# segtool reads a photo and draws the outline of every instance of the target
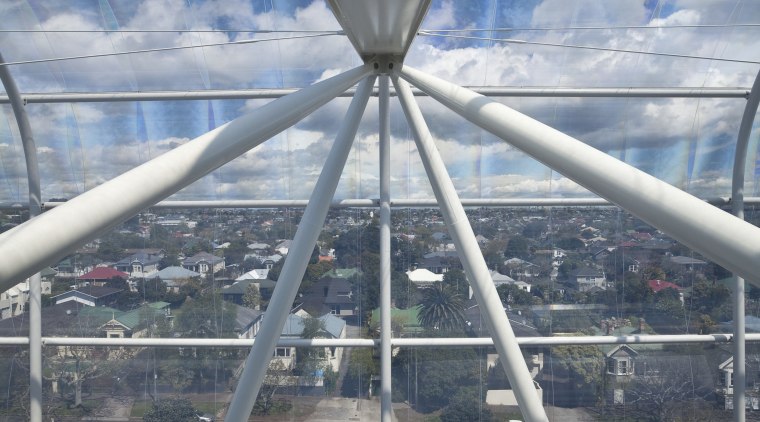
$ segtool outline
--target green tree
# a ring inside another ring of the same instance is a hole
[[[253,409],[253,414],[258,415],[267,415],[289,410],[290,406],[289,403],[282,403],[278,404],[274,397],[279,389],[289,387],[294,384],[292,375],[282,360],[274,359],[270,363]]]
[[[647,281],[650,280],[665,280],[666,275],[662,268],[655,266],[649,266],[642,270],[642,278]]]
[[[567,403],[575,406],[596,405],[602,385],[602,379],[604,367],[604,355],[596,345],[567,345],[565,346],[557,346],[552,349],[551,354],[555,368],[560,367],[566,372],[575,393],[575,403]]]
[[[692,297],[691,298],[694,309],[701,313],[715,315],[720,307],[728,302],[730,295],[730,291],[723,285],[702,280],[694,284]]]
[[[447,422],[474,421],[485,422],[489,422],[493,420],[493,416],[489,408],[484,402],[483,397],[478,397],[478,390],[473,387],[465,387],[456,392],[442,412],[440,416],[440,422]]]
[[[503,304],[526,305],[532,305],[534,296],[530,293],[512,284],[503,284],[497,287],[497,291]]]
[[[393,386],[394,396],[398,399],[405,399],[412,403],[417,410],[425,413],[434,411],[449,405],[453,397],[462,389],[476,387],[481,381],[479,375],[484,365],[473,348],[454,348],[436,349],[422,348],[420,349],[401,349],[393,361],[394,381],[398,380]]]
[[[123,257],[124,253],[124,249],[120,246],[119,240],[112,236],[108,238],[102,239],[100,243],[95,257],[102,261],[116,261]]]
[[[469,284],[463,271],[459,269],[455,268],[451,268],[450,270],[444,273],[443,280],[443,284],[444,286],[465,297],[468,295]]]
[[[556,242],[556,246],[560,248],[568,251],[572,251],[583,248],[586,246],[580,239],[573,237],[567,237],[561,239]]]
[[[221,299],[218,295],[207,294],[209,295],[202,295],[196,299],[192,300],[186,300],[182,307],[177,310],[175,325],[182,337],[199,338],[234,338],[235,334],[234,330],[235,326],[236,311],[234,305]]]
[[[260,293],[258,289],[254,284],[250,284],[246,290],[245,294],[243,296],[242,300],[244,305],[252,309],[259,309],[261,302],[261,297]]]
[[[296,349],[296,363],[295,372],[301,376],[301,379],[309,383],[313,382],[319,374],[324,372],[325,368],[325,348],[315,347],[305,347]],[[300,338],[309,339],[313,339],[322,336],[325,331],[325,323],[322,319],[311,317],[303,318],[303,323],[304,327]]]
[[[422,299],[420,302],[421,309],[418,315],[418,320],[421,325],[428,329],[446,331],[458,331],[463,329],[465,324],[464,309],[464,305],[462,296],[438,282],[431,287],[422,290]]]
[[[517,235],[511,238],[510,237],[503,255],[507,258],[511,258],[515,257],[520,258],[526,258],[529,256],[528,243],[525,237]]]
[[[547,223],[544,221],[532,221],[526,225],[523,229],[522,233],[524,237],[536,239],[547,229]]]
[[[341,395],[345,397],[362,397],[367,395],[372,375],[379,375],[379,365],[378,360],[373,355],[373,350],[366,348],[356,348],[351,351],[349,359],[348,368],[341,387]]]
[[[416,301],[418,290],[417,286],[413,283],[411,283],[405,272],[397,271],[392,271],[391,276],[391,294],[392,300],[397,308],[404,309],[408,308],[413,303]]]
[[[144,415],[143,420],[147,422],[188,422],[197,420],[196,413],[189,399],[178,397],[155,400],[152,407]]]

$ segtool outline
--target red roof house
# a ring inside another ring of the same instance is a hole
[[[681,290],[681,287],[673,283],[661,280],[648,280],[648,286],[656,293],[667,288],[672,288],[677,290]]]
[[[89,272],[77,278],[78,280],[85,281],[98,282],[102,283],[110,280],[114,278],[121,278],[125,280],[129,279],[129,274],[122,272],[110,267],[97,267]]]

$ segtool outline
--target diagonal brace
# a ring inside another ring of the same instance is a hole
[[[247,358],[225,420],[232,422],[247,420],[254,406],[258,393],[267,371],[269,363],[303,277],[311,254],[321,231],[351,147],[375,80],[375,76],[369,76],[361,82],[351,103],[338,133],[334,144],[320,174],[293,240],[294,247],[289,252],[266,311],[261,328],[256,336],[254,344]]]
[[[548,420],[528,369],[511,327],[468,219],[460,200],[413,95],[409,85],[394,74],[393,81],[402,106],[414,136],[424,166],[450,234],[460,256],[466,275],[469,280],[485,321],[493,340],[521,411],[527,421],[544,421]]]

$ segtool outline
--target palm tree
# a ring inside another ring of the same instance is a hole
[[[423,289],[418,320],[421,325],[426,328],[447,331],[461,330],[465,324],[463,297],[449,287],[444,287],[439,281],[435,285],[429,288]]]

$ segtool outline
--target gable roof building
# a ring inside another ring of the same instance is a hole
[[[131,276],[127,273],[123,272],[110,267],[97,267],[92,270],[78,277],[77,280],[81,282],[91,282],[101,286],[115,278],[126,280]]]
[[[215,273],[225,268],[225,259],[206,252],[200,252],[182,261],[183,268],[206,275]]]

